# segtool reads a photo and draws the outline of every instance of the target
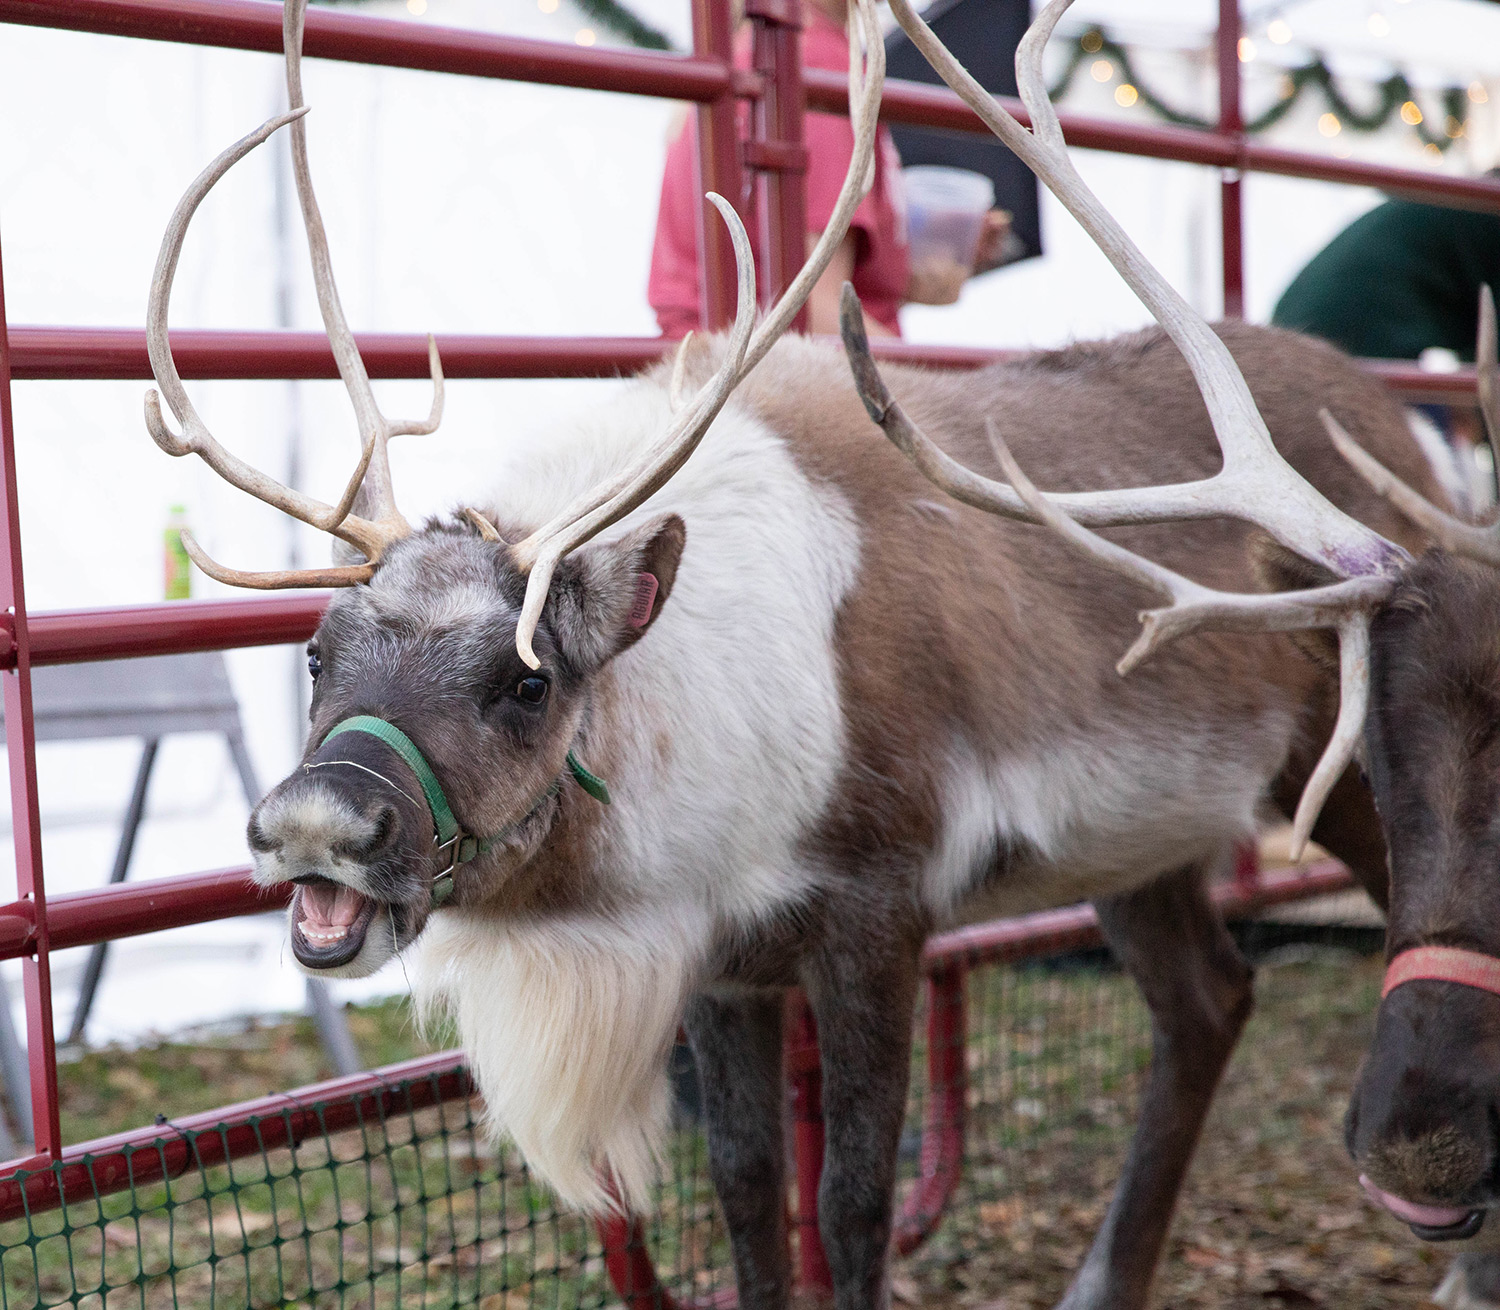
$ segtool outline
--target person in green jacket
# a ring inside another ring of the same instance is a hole
[[[1466,360],[1473,360],[1477,332],[1479,288],[1486,283],[1500,291],[1500,215],[1391,199],[1367,213],[1344,230],[1303,268],[1276,304],[1272,323],[1325,338],[1358,357],[1416,359],[1429,347],[1444,347]]]
[[[1322,337],[1358,357],[1414,360],[1436,346],[1472,362],[1477,338],[1479,293],[1484,284],[1500,291],[1500,215],[1390,199],[1351,223],[1304,267],[1279,299],[1273,314],[1273,324]],[[1413,421],[1413,431],[1460,511],[1477,514],[1496,501],[1496,469],[1483,440],[1477,411],[1429,403],[1415,408],[1432,426]]]

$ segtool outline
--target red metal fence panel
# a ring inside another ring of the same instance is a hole
[[[327,598],[317,594],[40,615],[28,620],[24,598],[9,379],[149,378],[142,333],[134,329],[7,327],[0,277],[0,504],[6,513],[0,576],[0,666],[6,702],[18,876],[18,900],[0,908],[0,958],[23,958],[38,1160],[61,1160],[49,968],[49,950],[263,909],[272,902],[237,869],[54,898],[49,913],[42,871],[29,685],[30,665],[301,640],[313,630]],[[742,205],[746,191],[735,121],[745,100],[760,140],[781,149],[760,151],[761,165],[800,143],[801,109],[847,110],[845,80],[834,72],[797,69],[794,0],[752,0],[748,10],[758,29],[754,72],[731,68],[727,2],[694,0],[695,52],[687,56],[575,47],[319,9],[307,17],[306,52],[313,57],[681,99],[698,103],[703,181]],[[1237,170],[1225,183],[1225,294],[1230,313],[1240,300],[1238,171],[1257,171],[1370,186],[1500,212],[1500,183],[1363,164],[1262,145],[1243,138],[1238,110],[1237,8],[1223,0],[1218,48],[1222,87],[1219,131],[1208,132],[1063,114],[1065,135],[1076,146]],[[0,0],[0,22],[271,52],[281,49],[281,6],[256,0]],[[600,377],[639,371],[662,357],[663,344],[655,339],[441,337],[445,369],[451,378]],[[186,378],[322,378],[336,375],[325,339],[306,333],[174,332],[178,364]],[[759,251],[776,284],[801,257],[800,180],[794,168],[762,171]],[[982,131],[972,113],[945,89],[892,83],[881,111],[887,120]],[[372,377],[425,377],[425,337],[391,334],[359,338]],[[928,956],[948,966],[1023,949],[1004,927],[950,934],[934,943]],[[706,229],[705,310],[712,326],[728,319],[734,281],[727,245]],[[1374,364],[1397,389],[1446,399],[1473,392],[1473,374],[1425,375],[1408,364]],[[890,344],[878,348],[884,356],[955,367],[975,367],[1005,352]],[[1027,926],[1034,940],[1079,943],[1091,937],[1089,910],[1056,911]],[[1275,896],[1338,884],[1345,874],[1328,868],[1286,883]],[[0,1178],[0,1211],[13,1201]],[[934,1156],[934,1177],[949,1167]]]

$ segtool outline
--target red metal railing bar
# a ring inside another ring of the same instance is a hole
[[[1137,124],[1062,112],[1059,116],[1067,142],[1074,147],[1380,188],[1440,203],[1453,203],[1489,211],[1500,211],[1500,182],[1345,160],[1241,140],[1219,132],[1157,124]],[[948,89],[894,80],[887,83],[880,113],[885,121],[985,133],[989,129]],[[847,88],[844,76],[827,70],[805,69],[804,78],[809,109],[847,113]],[[1024,124],[1030,120],[1019,100],[1000,96],[1000,101]]]
[[[958,929],[930,938],[924,952],[924,965],[929,972],[962,962],[971,966],[1023,960],[1105,945],[1094,909],[1086,903]],[[1225,918],[1239,917],[1286,902],[1348,890],[1357,885],[1347,868],[1331,858],[1301,867],[1263,873],[1254,885],[1238,881],[1215,887],[1214,899]]]
[[[741,164],[738,121],[739,103],[728,91],[698,108],[696,159],[699,195],[714,192],[729,200],[743,219],[747,216],[748,200]],[[700,258],[700,321],[713,331],[727,327],[734,319],[737,297],[737,270],[730,235],[719,215],[705,202],[699,203],[697,217]],[[710,0],[691,0],[695,54],[728,65],[732,63],[733,29],[729,6]]]
[[[276,909],[290,898],[285,890],[270,892],[256,885],[247,866],[54,895],[49,902],[50,947],[55,950]],[[1090,906],[1078,905],[955,930],[931,938],[924,953],[924,968],[932,975],[957,965],[1014,961],[1102,945],[1095,914]],[[1236,882],[1214,893],[1225,916],[1242,915],[1274,904],[1348,889],[1354,885],[1346,868],[1330,859],[1301,868],[1262,873],[1256,883]],[[0,959],[21,958],[32,949],[35,939],[34,917],[27,901],[0,906]]]
[[[1244,318],[1244,295],[1243,188],[1240,168],[1236,166],[1223,174],[1220,181],[1223,314],[1225,318]],[[1244,143],[1239,48],[1241,25],[1238,0],[1220,0],[1216,40],[1218,83],[1218,132],[1235,140],[1241,151]]]
[[[818,1226],[818,1197],[825,1146],[825,1125],[822,1107],[822,1070],[818,1046],[816,1021],[804,993],[794,989],[787,1001],[785,1075],[793,1134],[792,1147],[795,1164],[796,1280],[798,1287],[827,1295],[832,1292],[833,1280]]]
[[[97,660],[302,642],[312,635],[328,604],[330,592],[318,591],[219,601],[179,601],[129,607],[46,612],[31,616],[31,662],[33,666],[76,663]],[[13,667],[16,653],[0,644],[0,668]]]
[[[659,338],[550,338],[491,336],[439,336],[446,375],[474,379],[534,377],[606,377],[638,373],[660,360],[676,344]],[[198,330],[172,333],[173,351],[185,379],[320,379],[337,377],[331,351],[321,333]],[[17,326],[10,329],[13,378],[27,380],[152,380],[143,329]],[[426,337],[413,334],[358,334],[357,339],[372,377],[383,379],[425,379],[428,375]],[[879,359],[949,368],[971,368],[1028,354],[1021,350],[923,344],[891,339],[874,339],[870,347]],[[1460,399],[1474,395],[1475,383],[1472,366],[1449,373],[1426,372],[1410,361],[1363,360],[1360,364],[1400,392]]]
[[[961,1178],[965,1146],[967,1091],[966,963],[944,963],[930,968],[927,984],[927,1092],[924,1103],[919,1175],[896,1216],[893,1242],[899,1255],[911,1254],[936,1229]]]
[[[112,885],[94,890],[53,895],[48,901],[49,948],[54,951],[209,922],[278,910],[290,901],[290,886],[267,890],[254,881],[250,867],[241,867]],[[30,904],[23,900],[0,906],[0,959],[24,958],[36,949],[36,923]]]
[[[10,647],[9,668],[1,675],[6,721],[17,894],[31,918],[34,953],[23,961],[22,975],[35,1146],[42,1155],[53,1157],[62,1149],[58,1099],[46,896],[43,872],[30,667],[30,638],[26,607],[6,314],[4,296],[3,262],[0,258],[0,511],[5,519],[0,535],[0,610],[4,610],[6,644]]]
[[[707,102],[729,91],[753,95],[758,89],[753,75],[732,73],[722,62],[691,56],[611,48],[589,48],[379,17],[316,7],[307,14],[304,49],[309,57],[437,72]],[[281,5],[260,0],[0,0],[0,22],[278,54],[282,51]]]
[[[59,1168],[39,1155],[0,1166],[0,1223],[180,1175],[191,1169],[211,1167],[268,1150],[295,1146],[306,1138],[346,1130],[470,1095],[474,1091],[460,1051],[448,1051],[190,1116],[71,1146],[61,1153]]]
[[[672,343],[656,337],[524,337],[447,334],[436,337],[447,378],[607,377],[638,372],[657,362]],[[319,332],[214,330],[173,330],[170,338],[180,373],[187,379],[331,379],[339,376],[325,335]],[[143,329],[58,326],[13,326],[14,377],[27,380],[152,380]],[[360,333],[355,337],[370,376],[379,379],[427,377],[427,335]]]
[[[808,165],[803,128],[805,97],[800,55],[802,12],[799,0],[746,0],[746,13],[751,25],[751,65],[764,81],[765,93],[750,109],[750,140],[746,143],[755,182],[755,210],[761,305],[768,308],[776,302],[805,262],[807,229],[804,176]],[[807,320],[805,307],[793,321],[792,331],[805,331]]]

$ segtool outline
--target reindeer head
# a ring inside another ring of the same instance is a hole
[[[1042,49],[1071,0],[1050,0],[1017,50],[1018,87],[1033,124],[1028,132],[959,65],[905,0],[890,0],[895,17],[941,76],[1069,209],[1179,347],[1197,380],[1222,450],[1223,468],[1210,479],[1164,487],[1047,495],[1032,486],[993,424],[989,435],[1010,484],[989,480],[954,462],[913,424],[886,390],[868,350],[852,290],[845,289],[844,337],[861,395],[872,418],[923,473],[952,496],[993,513],[1047,525],[1086,555],[1168,598],[1168,607],[1142,613],[1143,632],[1119,665],[1123,675],[1167,641],[1208,626],[1247,631],[1335,630],[1342,702],[1334,732],[1303,793],[1294,821],[1294,854],[1307,842],[1324,801],[1361,746],[1385,830],[1392,877],[1387,949],[1394,955],[1373,1046],[1350,1110],[1347,1140],[1372,1194],[1427,1239],[1470,1238],[1500,1199],[1500,978],[1500,600],[1492,567],[1500,563],[1500,527],[1461,523],[1405,486],[1361,449],[1325,410],[1323,418],[1337,449],[1376,489],[1445,548],[1416,560],[1320,496],[1277,452],[1237,366],[1219,338],[1155,270],[1079,177],[1070,160],[1042,75]],[[1284,570],[1297,590],[1241,595],[1213,591],[1094,534],[1093,527],[1184,520],[1229,515],[1255,525],[1301,562]],[[1492,445],[1500,444],[1500,407],[1493,304],[1486,290],[1481,300],[1480,394]]]
[[[587,768],[579,743],[586,734],[594,685],[611,660],[645,635],[669,596],[687,535],[681,518],[667,514],[608,539],[593,540],[649,499],[689,458],[736,386],[789,326],[839,246],[872,179],[884,48],[871,0],[858,1],[850,73],[855,149],[834,213],[807,262],[757,328],[754,264],[745,230],[728,201],[709,195],[730,229],[739,272],[737,314],[718,368],[694,395],[683,395],[687,341],[677,356],[670,423],[636,463],[584,494],[545,523],[496,523],[473,507],[414,530],[396,507],[386,452],[390,437],[434,431],[442,411],[443,379],[435,343],[429,342],[435,392],[431,415],[421,422],[388,421],[381,413],[340,305],[308,164],[300,72],[304,0],[285,0],[284,36],[290,109],[223,152],[192,184],[168,223],[151,290],[147,335],[155,378],[184,432],[167,427],[155,392],[148,393],[145,416],[153,438],[171,455],[197,454],[232,484],[335,536],[339,562],[329,569],[250,573],[219,566],[184,532],[184,544],[205,573],[230,585],[260,588],[341,587],[308,650],[314,683],[310,735],[302,763],[257,806],[248,826],[258,878],[267,884],[296,883],[290,914],[293,953],[308,972],[367,975],[416,938],[436,905],[494,899],[557,829],[571,787],[592,806],[609,804],[607,785]],[[359,422],[361,457],[336,505],[323,504],[252,469],[216,443],[188,399],[168,345],[166,309],[187,225],[204,196],[232,165],[286,123],[291,125],[294,172],[325,326]]]

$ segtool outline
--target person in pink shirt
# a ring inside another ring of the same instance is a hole
[[[898,154],[888,131],[882,127],[877,141],[876,174],[872,189],[855,212],[849,233],[808,300],[809,327],[813,333],[837,333],[840,287],[851,281],[863,304],[871,335],[900,336],[899,307],[910,300],[939,303],[954,297],[912,285]],[[697,215],[704,198],[698,191],[695,164],[695,122],[690,116],[668,149],[647,294],[663,334],[674,339],[700,327]],[[809,250],[831,217],[854,148],[853,130],[843,115],[808,112],[803,123],[809,162],[804,176]],[[801,44],[803,66],[844,72],[848,69],[847,0],[806,0]],[[991,211],[976,268],[993,267],[1009,225],[1003,211]],[[736,40],[736,64],[748,68],[748,41]]]

